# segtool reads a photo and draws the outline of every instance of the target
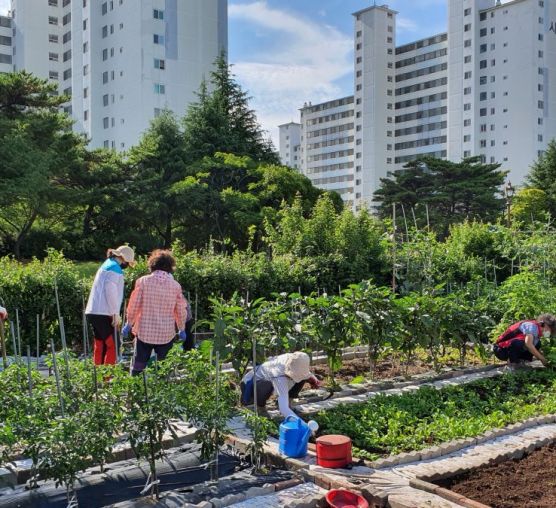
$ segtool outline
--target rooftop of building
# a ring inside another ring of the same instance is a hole
[[[373,5],[355,12],[351,15],[356,16],[357,16],[369,11],[376,9],[381,10],[394,14],[399,14],[397,13],[399,12],[389,8],[390,7],[386,4],[380,5],[376,5],[376,1]]]
[[[292,122],[285,123],[278,126],[279,128],[288,126],[293,125],[297,126],[301,126],[301,124],[297,122],[291,121]]]
[[[503,3],[500,2],[500,0],[492,0],[494,4],[494,5],[485,9],[480,10],[479,12],[486,12],[502,8],[506,8],[516,4],[528,1],[530,0],[513,0],[509,2]]]
[[[354,102],[354,95],[350,95],[339,99],[336,99],[313,105],[313,104],[309,102],[304,104],[303,108],[299,108],[303,112],[314,112],[341,106],[344,105],[349,104]]]

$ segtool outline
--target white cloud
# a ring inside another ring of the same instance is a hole
[[[10,0],[0,0],[0,15],[6,15],[8,11],[10,8]]]
[[[399,32],[413,32],[417,31],[419,27],[416,22],[408,18],[401,17],[397,17],[396,22],[396,30]]]
[[[317,102],[331,99],[341,96],[342,91],[335,81],[353,72],[352,52],[353,48],[353,40],[351,34],[347,35],[330,26],[318,24],[306,19],[295,13],[269,7],[265,1],[256,1],[251,3],[233,4],[229,6],[229,18],[253,24],[257,30],[264,29],[272,38],[274,45],[270,47],[266,45],[253,52],[251,58],[233,62],[233,70],[242,84],[253,97],[252,104],[264,129],[269,131],[276,143],[279,124],[299,119],[298,109],[307,101]]]

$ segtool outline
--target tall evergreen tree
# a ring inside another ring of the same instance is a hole
[[[403,205],[403,211],[412,219],[413,212],[421,226],[425,225],[427,220],[427,208],[431,226],[442,235],[448,234],[450,225],[467,219],[494,220],[504,208],[504,201],[501,195],[501,188],[507,173],[499,170],[500,164],[483,164],[478,157],[467,158],[458,163],[428,157],[409,162],[403,169],[390,174],[388,178],[381,179],[382,186],[375,192],[375,200],[379,202],[378,211],[382,217],[392,216],[392,204]]]
[[[556,139],[553,139],[548,145],[546,150],[533,165],[527,178],[528,187],[538,189],[544,191],[547,196],[547,210],[552,217],[556,217]]]
[[[189,162],[197,161],[206,156],[211,156],[218,152],[246,155],[257,161],[279,164],[279,158],[273,145],[259,124],[254,111],[249,106],[249,96],[235,80],[228,64],[224,52],[215,60],[215,68],[208,83],[203,83],[199,89],[197,102],[191,105],[184,120],[185,130],[184,134],[186,151]]]

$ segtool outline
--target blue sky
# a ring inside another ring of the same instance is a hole
[[[353,40],[353,12],[371,5],[373,0],[229,0],[229,58],[237,78],[253,98],[252,103],[264,128],[277,140],[277,125],[293,120],[298,120],[298,110],[305,101],[318,102],[353,94],[353,66],[352,62]],[[397,43],[400,44],[445,31],[447,0],[388,0],[388,5],[399,12],[398,19]],[[10,0],[0,0],[0,13],[5,13],[9,7]],[[377,4],[385,3],[379,0]]]

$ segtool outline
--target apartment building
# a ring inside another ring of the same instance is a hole
[[[59,91],[72,97],[65,109],[75,118],[75,129],[91,138],[91,146],[125,150],[136,144],[152,119],[167,108],[179,115],[184,114],[204,78],[210,73],[214,61],[221,51],[227,51],[227,0],[101,0],[12,0],[13,46],[13,70],[23,69],[58,83]]]
[[[301,131],[301,124],[293,122],[290,122],[279,126],[279,140],[280,160],[287,166],[298,169],[300,168],[300,153]]]
[[[0,16],[0,73],[4,73],[11,72],[12,68],[12,60],[13,56],[12,49],[13,44],[12,42],[13,38],[12,31],[12,21],[10,17],[4,16]]]
[[[426,155],[457,161],[476,154],[485,162],[502,164],[514,186],[522,183],[531,165],[556,135],[556,39],[556,0],[511,0],[503,3],[497,0],[448,0],[447,32],[396,47],[396,12],[385,6],[373,6],[354,13],[354,122],[352,141],[347,141],[341,148],[352,155],[353,168],[345,168],[344,181],[328,182],[325,188],[339,190],[346,201],[355,207],[372,206],[373,193],[379,187],[381,178],[419,156]],[[322,186],[320,178],[310,171],[309,162],[326,155],[324,145],[335,140],[325,133],[318,148],[313,147],[309,158],[306,136],[314,126],[308,125],[304,107],[301,111],[302,137],[300,143],[301,171],[312,179],[315,185]],[[350,176],[353,188],[353,194],[346,192],[344,183]],[[314,105],[313,110],[326,115],[322,105]]]

